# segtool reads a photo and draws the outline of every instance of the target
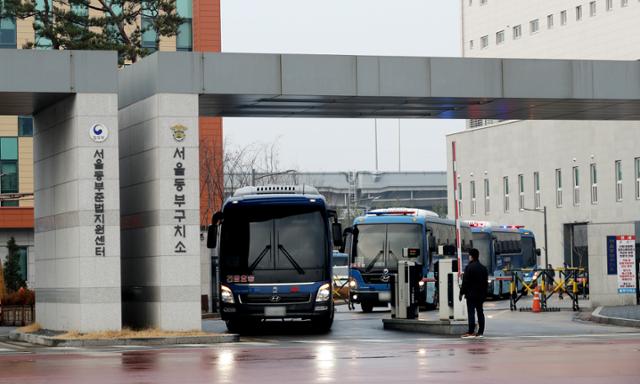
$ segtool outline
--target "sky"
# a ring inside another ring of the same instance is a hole
[[[221,0],[222,16],[222,49],[226,52],[330,54],[397,56],[430,56],[457,57],[461,55],[460,22],[460,2],[448,0]],[[464,129],[464,120],[392,119],[378,119],[224,118],[224,144],[230,148],[240,148],[276,144],[280,168],[310,172],[321,171],[376,170],[375,126],[378,132],[378,171],[446,171],[446,134]]]

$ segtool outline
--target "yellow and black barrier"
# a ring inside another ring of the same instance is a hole
[[[532,293],[536,287],[539,287],[541,295],[541,306],[543,311],[549,311],[547,302],[554,294],[558,294],[559,299],[563,299],[565,294],[572,302],[572,308],[575,312],[579,310],[579,298],[581,294],[586,300],[588,293],[588,273],[584,268],[580,268],[566,267],[568,268],[546,269],[525,269],[505,271],[511,275],[512,279],[510,285],[510,309],[513,311],[518,309],[517,304],[520,299],[525,296]]]

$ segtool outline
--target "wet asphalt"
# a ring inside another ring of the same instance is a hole
[[[55,348],[34,348],[0,339],[0,383],[297,383],[413,383],[424,380],[435,383],[517,383],[532,382],[593,383],[640,383],[640,329],[609,326],[574,320],[575,313],[566,311],[536,314],[524,312],[510,312],[506,302],[490,302],[486,304],[487,324],[486,337],[482,339],[468,339],[383,330],[381,319],[389,316],[389,311],[381,310],[366,314],[340,306],[332,331],[326,334],[315,334],[304,323],[274,322],[243,336],[239,343],[204,346],[189,345],[170,348],[147,347]],[[203,321],[203,328],[209,331],[225,332],[224,323],[218,320]],[[436,315],[430,312],[422,314],[425,319]]]

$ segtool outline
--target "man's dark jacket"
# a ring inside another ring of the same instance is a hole
[[[483,302],[486,298],[488,286],[488,272],[485,266],[484,266],[478,261],[471,261],[466,267],[463,276],[462,286],[460,291],[468,300],[478,302]]]

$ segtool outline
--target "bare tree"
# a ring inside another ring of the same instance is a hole
[[[278,142],[266,143],[254,143],[241,147],[233,146],[226,140],[222,146],[222,151],[214,149],[214,146],[201,146],[200,190],[201,196],[206,196],[206,204],[201,210],[202,222],[207,222],[217,210],[221,208],[225,199],[233,193],[236,189],[251,185],[253,181],[256,185],[279,184],[296,184],[298,180],[297,171],[293,170],[282,171],[280,166]]]

